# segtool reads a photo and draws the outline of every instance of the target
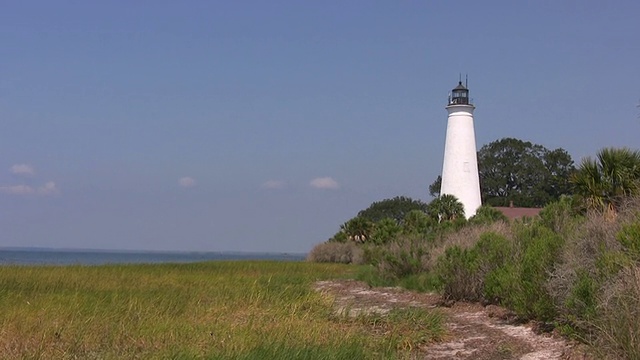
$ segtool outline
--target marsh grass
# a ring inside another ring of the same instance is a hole
[[[441,319],[435,316],[424,326],[410,326],[415,319],[428,319],[424,315],[388,317],[385,321],[392,333],[379,331],[372,321],[337,319],[332,314],[333,299],[314,291],[312,284],[317,280],[351,276],[354,266],[285,262],[247,262],[176,264],[86,266],[49,267],[0,266],[0,353],[7,358],[42,359],[93,359],[149,358],[260,359],[277,358],[302,359],[407,358],[413,345],[435,340],[442,332]]]

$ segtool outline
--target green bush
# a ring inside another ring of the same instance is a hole
[[[484,205],[476,210],[476,214],[469,219],[469,224],[488,225],[494,223],[498,221],[508,221],[508,218],[500,211],[489,205]]]
[[[636,261],[640,261],[640,221],[629,224],[623,225],[622,229],[616,234],[617,240],[622,244],[625,249],[627,253],[632,259]]]
[[[437,280],[442,292],[444,298],[450,300],[479,300],[480,296],[481,281],[479,278],[477,270],[477,258],[476,253],[470,249],[463,249],[458,246],[454,246],[446,249],[445,254],[438,259],[436,267]]]
[[[413,210],[408,212],[403,221],[402,232],[407,235],[422,236],[428,236],[431,231],[434,225],[434,221],[424,212],[420,210]]]
[[[563,306],[568,310],[569,317],[567,319],[574,330],[579,330],[583,337],[588,334],[588,322],[593,320],[597,313],[597,297],[600,286],[597,280],[593,278],[583,271],[579,271],[573,287]]]
[[[545,206],[539,213],[540,223],[544,226],[559,234],[566,236],[572,233],[580,222],[582,218],[575,209],[577,206],[573,197],[566,196],[562,195],[560,199]]]
[[[376,253],[376,259],[375,263],[380,273],[387,277],[398,279],[410,275],[419,273],[423,271],[423,264],[428,254],[428,249],[429,245],[424,238],[415,236],[401,236],[383,248],[379,248]]]
[[[382,245],[386,244],[390,242],[399,236],[403,229],[394,219],[389,218],[385,218],[377,222],[371,234],[370,239],[370,243],[377,245]]]
[[[493,233],[485,233],[480,235],[480,239],[472,248],[464,249],[458,246],[449,247],[438,261],[436,267],[437,279],[445,299],[453,300],[490,301],[495,298],[497,294],[493,293],[488,294],[485,287],[487,278],[493,279],[505,265],[511,254],[511,245],[507,239],[500,235]]]
[[[518,266],[520,283],[518,296],[507,297],[506,301],[518,315],[526,319],[537,319],[545,321],[553,320],[556,314],[552,298],[546,287],[549,276],[559,258],[559,251],[563,244],[563,239],[551,230],[543,226],[534,223],[521,229],[516,236],[516,241],[520,249],[521,259],[516,259]]]

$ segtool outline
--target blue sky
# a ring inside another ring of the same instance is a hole
[[[508,136],[567,150],[577,162],[606,146],[640,148],[639,68],[640,1],[459,1],[269,1],[4,1],[0,18],[0,246],[145,250],[305,252],[337,231],[340,224],[374,201],[402,194],[429,202],[428,186],[441,171],[446,125],[446,97],[461,73],[469,75],[470,94],[476,106],[475,118],[477,146]]]

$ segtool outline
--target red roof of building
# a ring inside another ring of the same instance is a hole
[[[507,218],[511,219],[515,219],[525,217],[534,217],[538,215],[542,208],[529,208],[515,207],[509,206],[511,207],[494,207],[503,213]]]

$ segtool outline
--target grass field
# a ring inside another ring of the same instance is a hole
[[[222,359],[351,359],[406,358],[415,346],[442,336],[442,323],[438,314],[416,309],[396,312],[388,317],[372,316],[353,319],[334,315],[332,311],[332,299],[313,291],[313,281],[349,277],[356,268],[343,265],[294,262],[261,262],[240,261],[185,264],[124,265],[47,267],[41,266],[0,266],[0,352],[3,358],[46,359],[121,359],[125,358]],[[416,322],[429,326],[415,326]]]

